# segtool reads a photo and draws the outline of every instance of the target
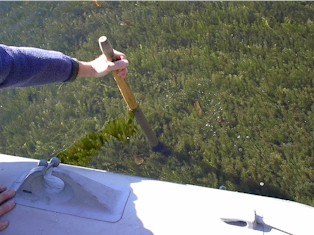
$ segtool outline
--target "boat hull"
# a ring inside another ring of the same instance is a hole
[[[314,231],[313,225],[314,211],[313,207],[290,201],[242,193],[190,185],[185,185],[126,175],[86,168],[61,164],[62,168],[76,173],[110,187],[122,187],[131,190],[120,220],[113,222],[109,222],[85,218],[78,216],[30,207],[17,204],[13,211],[3,216],[0,220],[10,220],[10,226],[2,233],[8,235],[35,235],[50,235],[54,234],[65,235],[74,234],[78,235],[93,234],[145,235],[152,234],[161,235],[178,234],[182,235],[189,234],[243,235],[252,234],[295,234],[308,235]],[[38,160],[0,154],[0,183],[11,187],[19,176],[37,166]]]

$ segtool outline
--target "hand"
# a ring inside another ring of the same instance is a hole
[[[0,185],[0,217],[13,209],[15,205],[15,203],[13,200],[9,200],[11,199],[15,196],[15,192],[11,190],[9,190],[4,186]],[[8,227],[9,223],[9,221],[0,221],[0,231],[2,231]]]
[[[78,77],[95,77],[95,78],[104,76],[113,71],[116,71],[121,78],[126,78],[128,71],[127,66],[128,68],[128,61],[126,58],[125,54],[122,53],[118,51],[114,50],[115,55],[119,58],[115,62],[111,62],[107,60],[107,59],[104,54],[100,56],[94,60],[89,62],[85,62],[81,61],[79,63],[79,70]]]
[[[116,71],[118,75],[124,79],[125,79],[128,73],[128,59],[127,61],[126,55],[121,52],[114,50],[113,50],[116,57],[116,61],[114,62],[114,66],[113,66],[111,71]]]

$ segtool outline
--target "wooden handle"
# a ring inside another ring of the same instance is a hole
[[[112,45],[111,44],[109,40],[108,40],[106,36],[101,36],[99,39],[99,45],[102,52],[106,57],[108,61],[114,61],[116,60]]]
[[[119,76],[116,71],[113,74],[118,87],[122,95],[130,110],[135,111],[138,107],[138,105],[135,98],[133,93],[129,87],[127,81]],[[99,45],[102,52],[106,57],[108,61],[116,61],[117,59],[115,54],[114,53],[113,48],[110,42],[107,38],[106,36],[101,36],[99,39]]]
[[[126,80],[120,77],[117,72],[114,72],[114,78],[124,99],[128,106],[130,110],[134,111],[136,120],[141,127],[153,148],[153,151],[157,151],[161,152],[160,149],[162,149],[160,144],[155,134],[152,130],[147,121],[144,115],[138,105],[133,94],[126,81]],[[107,37],[103,36],[99,38],[99,45],[103,53],[107,58],[107,60],[112,61],[116,61],[117,59],[115,54],[114,53],[113,48]]]

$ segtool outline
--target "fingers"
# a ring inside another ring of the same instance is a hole
[[[15,192],[11,190],[6,189],[6,187],[1,185],[0,186],[0,217],[10,211],[15,207],[15,203],[13,200],[9,200],[11,199],[15,196]],[[1,221],[0,224],[0,231],[2,231],[8,227],[9,226],[9,222],[7,221]]]
[[[119,60],[112,63],[110,67],[111,71],[116,70],[124,69],[128,67],[129,63],[128,60],[124,59]]]
[[[118,57],[118,60],[127,59],[126,55],[123,53],[119,51],[115,50],[113,50],[115,56]]]
[[[1,192],[0,195],[0,204],[2,208],[2,205],[1,204],[10,199],[14,197],[15,195],[15,191],[10,190],[6,189],[6,190]]]
[[[121,77],[125,79],[128,73],[128,69],[127,68],[129,64],[129,63],[125,54],[119,51],[115,50],[114,49],[114,53],[117,58],[118,58],[116,62],[115,60],[115,64],[112,70],[117,70],[117,74]]]
[[[9,200],[11,199],[15,196],[15,192],[11,190],[6,190],[0,193],[0,216],[4,215],[5,214],[13,209],[15,205],[15,202],[13,200]]]
[[[2,231],[6,229],[9,225],[9,222],[7,221],[2,221],[4,222],[0,222],[0,231]]]
[[[15,206],[15,202],[11,200],[12,201],[8,201],[2,204],[1,203],[0,210],[0,216],[1,216],[7,213],[12,210]]]
[[[128,69],[126,68],[122,69],[121,69],[117,71],[117,74],[124,79],[126,78],[128,73]]]
[[[0,193],[4,192],[7,188],[3,185],[0,185]]]
[[[119,60],[114,62],[110,62],[108,65],[110,71],[117,71],[117,73],[120,77],[125,78],[126,78],[126,77],[128,73],[128,69],[127,69],[129,62],[128,64],[128,60],[124,59]]]
[[[78,77],[100,77],[104,76],[113,71],[117,71],[117,72],[122,78],[126,78],[128,71],[127,66],[128,68],[129,63],[125,56],[126,55],[121,52],[114,50],[115,56],[116,54],[118,58],[119,59],[113,62],[108,61],[105,55],[101,55],[93,61],[87,62],[80,61],[79,64],[79,68]]]
[[[93,62],[95,66],[95,68],[99,67],[99,71],[105,70],[105,68],[107,67],[103,66],[107,64],[108,68],[111,71],[109,72],[116,70],[126,68],[128,67],[129,63],[124,54],[123,53],[118,54],[122,56],[119,59],[114,62],[107,61],[107,60],[104,54],[100,55],[97,59],[96,58]]]

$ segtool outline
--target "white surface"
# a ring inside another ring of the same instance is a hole
[[[160,235],[201,235],[205,234],[228,235],[251,235],[260,234],[281,235],[286,234],[313,235],[314,208],[298,203],[277,199],[190,185],[184,185],[147,179],[85,168],[70,166],[62,164],[58,167],[76,172],[108,186],[115,186],[128,187],[131,191],[122,219],[115,223],[102,222],[69,215],[41,210],[19,205],[10,213],[0,220],[9,219],[11,224],[3,234],[10,235],[28,235],[73,234],[78,235],[82,234],[139,235],[153,234]],[[37,166],[38,160],[27,159],[0,154],[0,184],[10,185],[23,173]],[[222,221],[221,218],[235,218],[249,221],[254,220],[254,211],[256,212],[259,222],[263,222],[276,228],[258,224],[256,230],[228,224]]]

